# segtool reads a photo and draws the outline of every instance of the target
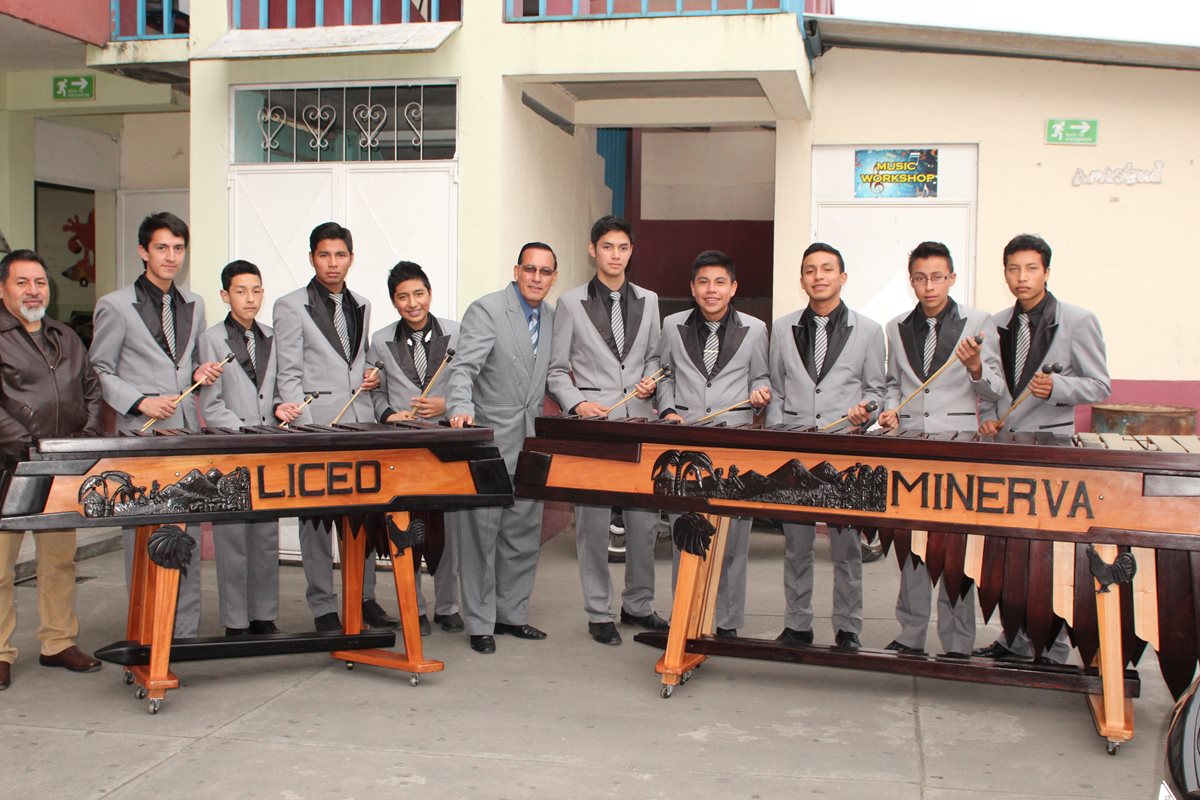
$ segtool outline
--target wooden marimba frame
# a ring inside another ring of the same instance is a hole
[[[1133,735],[1132,698],[1141,690],[1137,673],[1124,665],[1135,663],[1146,643],[1155,648],[1170,689],[1178,696],[1190,683],[1200,652],[1200,441],[1193,437],[1056,436],[1048,434],[1013,434],[984,438],[969,434],[822,433],[798,426],[757,428],[716,425],[682,426],[662,422],[540,418],[520,457],[516,478],[517,497],[683,512],[686,523],[674,533],[681,551],[670,631],[638,633],[636,640],[666,649],[656,665],[665,699],[710,655],[727,655],[1084,693],[1097,728],[1112,754]],[[745,516],[878,528],[899,559],[925,560],[933,581],[942,579],[955,599],[974,580],[987,618],[998,605],[1006,633],[1027,626],[1037,652],[1048,648],[1061,624],[1069,625],[1087,667],[917,655],[816,646],[791,646],[772,640],[713,637],[713,616],[728,517]],[[1130,584],[1101,585],[1091,570],[1089,544],[1106,564],[1127,551],[1138,566]]]
[[[155,430],[110,437],[41,440],[10,474],[0,474],[0,532],[121,525],[136,528],[125,640],[100,648],[97,657],[126,666],[125,683],[137,683],[137,699],[149,698],[149,711],[156,714],[168,690],[180,686],[169,662],[305,652],[327,652],[351,668],[357,662],[407,672],[414,686],[422,675],[443,670],[444,663],[424,657],[419,630],[413,551],[423,543],[423,526],[410,513],[511,504],[511,482],[489,428],[456,429],[414,421],[391,424],[256,426],[236,430],[217,428],[194,434],[173,430]],[[172,638],[180,570],[186,568],[192,543],[174,524],[292,517],[316,517],[326,525],[338,520],[341,559],[343,632],[206,637],[176,640]],[[403,631],[403,650],[391,650],[397,639],[393,631],[364,631],[360,601],[367,549],[390,555]]]

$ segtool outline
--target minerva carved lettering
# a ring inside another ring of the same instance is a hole
[[[1035,517],[1047,514],[1051,517],[1077,517],[1094,518],[1093,506],[1086,481],[1039,479],[1027,477],[1007,477],[952,473],[922,472],[910,479],[899,470],[893,470],[890,488],[891,506],[901,506],[903,497],[915,498],[922,509],[943,510],[958,510],[981,513],[1016,515]]]

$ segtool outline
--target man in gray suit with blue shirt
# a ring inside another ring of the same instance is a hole
[[[94,337],[88,356],[100,380],[105,402],[114,410],[116,431],[138,430],[151,419],[163,427],[199,431],[196,400],[179,398],[195,381],[210,384],[221,376],[224,363],[201,363],[197,342],[206,325],[202,298],[176,286],[174,281],[185,260],[189,237],[188,225],[168,211],[147,216],[138,228],[139,253],[146,270],[132,285],[99,298],[94,311]],[[200,547],[195,546],[187,572],[180,580],[174,634],[176,638],[195,637],[200,621]],[[124,528],[127,581],[131,572],[136,528]],[[189,525],[188,534],[195,538],[195,531]]]
[[[237,260],[223,267],[221,298],[231,309],[225,319],[202,334],[199,341],[201,359],[218,360],[231,353],[236,357],[218,382],[200,389],[200,404],[206,427],[239,430],[244,426],[269,425],[293,421],[301,411],[296,403],[279,403],[276,394],[276,356],[272,329],[254,319],[262,308],[263,290],[260,270],[249,261]],[[276,624],[278,613],[278,519],[243,522],[214,522],[212,526],[218,581],[220,618],[227,636],[281,633]]]
[[[362,391],[342,416],[342,422],[361,423],[374,421],[374,410],[368,393],[380,386],[379,374],[366,371],[370,310],[369,300],[349,290],[345,281],[354,259],[351,231],[333,221],[316,226],[310,234],[309,260],[315,276],[307,285],[279,298],[273,309],[277,358],[277,391],[281,401],[302,404],[308,396],[317,395],[298,416],[297,423],[329,425],[360,387]],[[306,595],[318,631],[342,631],[333,579],[331,534],[311,519],[301,519],[299,536],[304,569],[308,585]],[[375,599],[374,554],[368,552],[363,579],[362,620],[372,628],[399,628],[399,620],[387,614]]]
[[[493,428],[494,439],[511,477],[515,472],[517,459],[526,437],[534,435],[534,420],[542,412],[553,340],[554,310],[546,299],[557,278],[557,258],[548,244],[531,241],[520,249],[510,285],[482,297],[470,304],[461,323],[458,348],[451,366],[447,408],[452,428],[477,425]],[[482,508],[463,511],[457,542],[462,609],[471,649],[484,654],[495,652],[495,634],[508,634],[520,639],[541,640],[547,634],[528,623],[528,609],[541,544],[542,502],[518,499],[509,507]]]
[[[650,399],[656,391],[652,376],[658,368],[657,352],[660,324],[657,294],[628,282],[626,272],[633,252],[632,231],[627,221],[610,215],[593,223],[588,251],[595,262],[596,275],[586,284],[564,294],[556,305],[554,339],[548,378],[549,390],[564,411],[584,417],[617,419],[648,418],[654,413]],[[620,645],[621,637],[614,623],[613,588],[608,562],[609,526],[612,508],[581,505],[575,507],[576,547],[589,634],[599,644]],[[625,588],[622,596],[620,621],[651,630],[664,630],[670,625],[654,612],[654,551],[660,514],[654,511],[628,509],[623,513],[626,535]],[[613,411],[613,407],[630,393],[635,395]]]
[[[1004,278],[1017,303],[991,317],[998,331],[1005,389],[997,402],[982,408],[980,434],[992,435],[1001,430],[1008,432],[1047,432],[1062,435],[1074,434],[1076,405],[1105,401],[1111,392],[1103,335],[1096,315],[1085,309],[1059,301],[1047,288],[1052,251],[1042,237],[1024,234],[1015,237],[1004,247]],[[975,650],[973,655],[1001,659],[1027,659],[1034,656],[1029,638],[1022,627],[1008,643],[1002,637],[986,647]],[[1065,663],[1070,651],[1065,624],[1043,659],[1056,663]],[[1000,425],[999,420],[1028,387],[1030,394]],[[1043,364],[1056,362],[1064,366],[1060,374],[1045,374],[1040,371]]]
[[[660,365],[671,370],[659,384],[659,407],[661,418],[691,424],[711,416],[713,424],[743,425],[751,423],[756,412],[772,400],[768,371],[768,349],[766,325],[759,319],[736,311],[731,305],[737,290],[736,270],[732,258],[719,250],[705,250],[694,259],[690,286],[695,307],[668,316],[663,322],[659,353]],[[730,520],[717,596],[715,623],[717,637],[736,637],[738,628],[744,625],[748,550],[752,518],[736,517]],[[678,550],[674,554],[677,578]],[[677,516],[671,515],[672,527]]]
[[[880,325],[846,307],[840,295],[848,276],[840,252],[826,243],[814,243],[805,250],[800,270],[801,287],[809,299],[808,306],[774,321],[770,349],[771,381],[775,393],[767,413],[767,424],[803,425],[827,428],[833,433],[871,424],[875,414],[867,409],[871,400],[882,403],[884,396],[884,337]],[[784,585],[786,606],[784,630],[776,639],[790,645],[811,644],[814,640],[812,628],[813,556],[815,529],[813,524],[785,523]],[[828,525],[834,572],[832,619],[837,647],[859,649],[862,626],[862,553],[858,529]]]
[[[957,304],[949,295],[957,279],[949,249],[939,242],[921,242],[908,256],[908,278],[918,301],[916,309],[893,319],[886,326],[888,350],[886,409],[879,415],[879,426],[891,430],[909,430],[927,433],[960,432],[970,436],[978,428],[980,402],[995,403],[1003,390],[997,335],[988,313]],[[923,653],[931,614],[932,588],[927,567],[906,557],[902,570],[895,614],[902,629],[885,649],[908,654]],[[974,647],[976,625],[974,584],[969,581],[962,597],[950,598],[943,581],[938,592],[938,632],[944,655],[965,658]],[[919,388],[951,358],[954,362],[924,389]],[[982,343],[975,342],[976,335],[983,335]],[[898,407],[911,397],[902,410]]]

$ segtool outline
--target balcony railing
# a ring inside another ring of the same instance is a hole
[[[231,24],[234,29],[252,29],[307,28],[349,25],[372,25],[429,22],[458,21],[462,19],[462,0],[231,0]]]
[[[529,22],[693,16],[793,13],[801,16],[805,10],[805,0],[505,0],[506,22]]]
[[[175,38],[187,38],[189,34],[189,0],[110,0],[111,15],[113,23],[112,41],[145,40]]]

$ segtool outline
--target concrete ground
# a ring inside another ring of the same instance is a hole
[[[425,642],[427,656],[446,661],[446,670],[410,687],[407,675],[359,665],[352,673],[323,654],[178,664],[182,688],[170,692],[159,715],[150,717],[111,663],[95,674],[78,675],[37,665],[35,588],[29,583],[18,589],[20,655],[10,689],[0,694],[0,798],[285,798],[289,800],[418,796],[425,798],[779,798],[806,797],[956,800],[971,798],[1155,798],[1171,701],[1151,653],[1142,662],[1143,692],[1136,702],[1136,736],[1115,758],[1106,755],[1081,696],[735,659],[711,659],[669,700],[660,699],[653,665],[659,652],[631,641],[634,630],[623,626],[624,645],[604,648],[586,637],[571,531],[545,543],[530,618],[550,636],[539,643],[498,636],[496,655],[473,654],[464,635],[435,631]],[[125,595],[120,553],[107,553],[81,563],[78,601],[85,651],[124,637]],[[757,531],[752,539],[746,635],[772,637],[782,628],[781,536]],[[882,647],[896,633],[892,612],[899,575],[893,558],[865,566],[865,647]],[[280,626],[289,632],[311,628],[300,568],[283,568]],[[817,641],[832,641],[828,621],[831,572],[823,539],[818,544]],[[213,564],[205,562],[204,632],[218,632]],[[657,579],[664,588],[670,579],[669,551],[660,543]],[[979,633],[981,644],[995,636],[995,624]]]

